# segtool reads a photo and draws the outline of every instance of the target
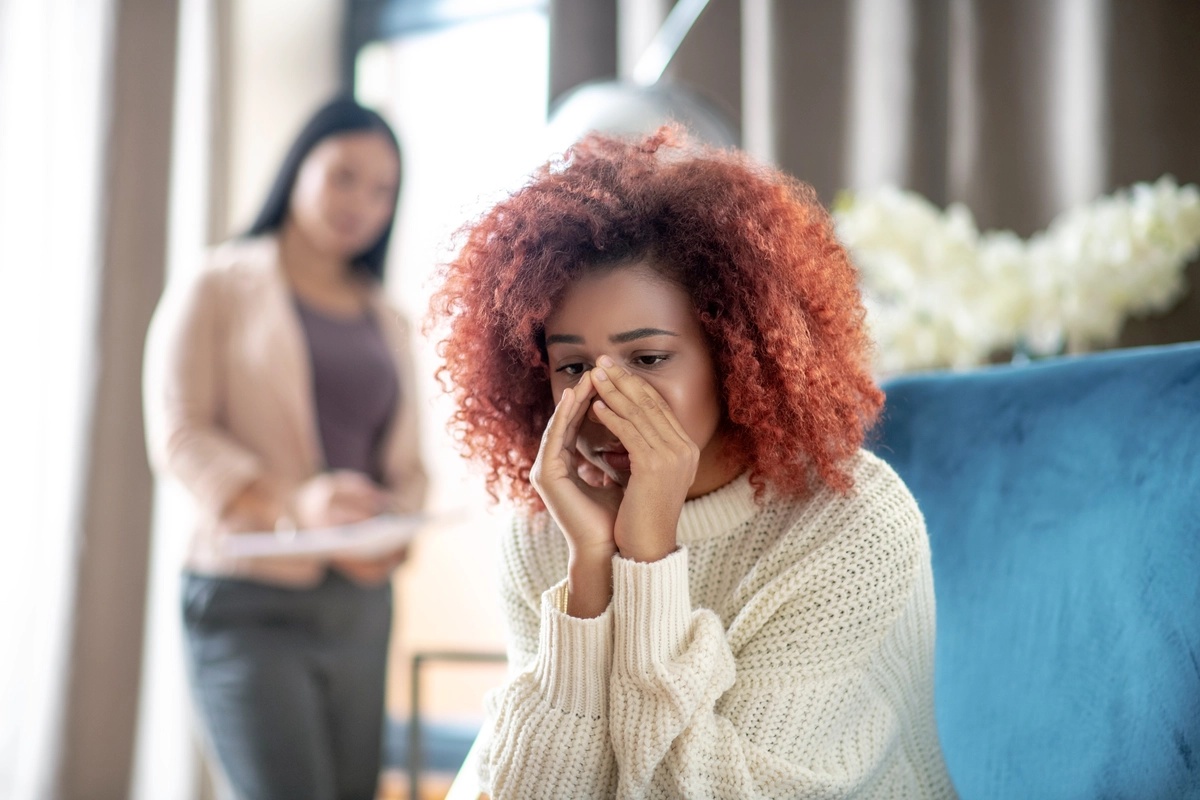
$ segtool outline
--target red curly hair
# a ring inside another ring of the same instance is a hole
[[[819,481],[843,493],[853,488],[847,465],[878,416],[884,398],[870,373],[870,344],[855,270],[835,236],[832,221],[809,186],[736,152],[699,147],[675,127],[665,127],[639,142],[592,134],[535,173],[527,184],[461,232],[462,249],[443,269],[444,283],[433,298],[430,324],[449,323],[439,351],[445,362],[437,376],[458,401],[451,425],[465,455],[488,466],[487,487],[494,498],[503,492],[530,509],[542,507],[528,477],[554,404],[546,365],[543,326],[568,287],[584,273],[645,259],[688,293],[709,342],[721,385],[726,453],[748,467],[759,495],[767,485],[787,495],[804,495]]]

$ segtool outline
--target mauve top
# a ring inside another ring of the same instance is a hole
[[[347,469],[365,473],[378,482],[382,480],[379,446],[394,415],[399,393],[399,384],[392,357],[374,316],[368,311],[357,317],[348,318],[332,316],[311,308],[298,298],[293,298],[306,336],[311,361],[316,418],[327,470]]]

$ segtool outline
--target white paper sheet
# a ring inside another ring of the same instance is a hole
[[[429,520],[426,515],[402,515],[389,514],[377,516],[359,523],[334,527],[298,530],[294,532],[280,533],[272,531],[229,534],[222,537],[221,546],[224,555],[235,558],[286,557],[302,557],[325,558],[336,556],[372,557],[392,552],[411,541]]]

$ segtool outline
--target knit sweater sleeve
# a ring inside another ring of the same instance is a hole
[[[949,786],[931,784],[911,766],[939,753],[919,754],[922,739],[911,735],[914,717],[932,709],[931,698],[922,697],[923,667],[932,660],[932,591],[923,521],[903,486],[867,503],[853,503],[796,523],[736,589],[747,596],[728,628],[715,611],[693,605],[687,548],[649,565],[616,559],[612,607],[613,653],[608,705],[610,734],[619,775],[617,797],[773,797],[828,798],[888,796],[923,797],[948,796]]]
[[[566,559],[561,534],[545,525],[545,519],[518,519],[502,549],[501,595],[508,631],[509,680],[487,698],[483,753],[480,763],[480,780],[492,799],[523,798],[611,797],[616,788],[616,764],[609,738],[607,700],[611,656],[612,608],[593,620],[573,618],[559,610],[555,599],[565,582],[562,578],[543,590],[549,581],[565,573]]]

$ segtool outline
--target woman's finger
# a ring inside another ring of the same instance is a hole
[[[613,433],[631,455],[655,449],[655,444],[651,443],[635,423],[622,414],[614,411],[604,399],[597,399],[592,405],[600,422]],[[661,437],[654,433],[653,438],[661,450],[662,442]]]
[[[589,377],[573,387],[565,389],[546,427],[531,477],[535,485],[543,484],[543,479],[557,480],[565,477],[574,479],[571,470],[576,437],[582,421],[586,416],[588,404],[580,401],[580,396],[588,397],[591,390]]]
[[[338,470],[331,473],[330,479],[333,485],[335,493],[363,499],[364,501],[377,502],[386,496],[386,491],[367,475],[361,472],[350,470]]]
[[[671,425],[680,438],[687,440],[690,438],[684,429],[674,412],[666,401],[648,381],[642,380],[641,382],[647,392],[658,406],[664,417]]]
[[[600,396],[615,414],[631,423],[645,441],[653,445],[664,443],[680,438],[682,430],[668,418],[668,410],[660,397],[646,381],[617,365],[609,357],[602,357],[595,371],[594,383]]]
[[[541,453],[549,455],[561,450],[566,428],[570,420],[575,404],[575,397],[571,389],[566,389],[562,394],[549,420],[544,432],[541,447]]]
[[[605,484],[606,474],[599,468],[590,462],[583,459],[579,459],[576,469],[578,475],[581,480],[589,486],[593,488],[604,488]]]
[[[567,449],[574,453],[574,445],[580,428],[586,417],[590,401],[596,390],[592,380],[592,375],[590,371],[584,373],[576,385],[567,390],[571,392],[574,398],[574,407],[563,434],[563,440]]]

